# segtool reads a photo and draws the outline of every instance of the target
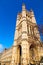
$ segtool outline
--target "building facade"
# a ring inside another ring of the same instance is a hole
[[[2,53],[1,58],[1,62],[0,60],[1,65],[40,65],[41,60],[43,57],[43,44],[41,43],[40,36],[38,29],[38,28],[34,14],[34,12],[32,10],[28,11],[26,9],[24,3],[22,7],[22,11],[20,14],[19,12],[17,16],[16,27],[15,31],[14,42],[12,48],[8,49],[5,49]]]

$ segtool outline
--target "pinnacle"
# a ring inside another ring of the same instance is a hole
[[[22,6],[22,10],[25,10],[25,4],[23,2]]]

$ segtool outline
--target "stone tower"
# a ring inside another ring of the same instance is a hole
[[[40,42],[39,44],[40,40],[40,37],[37,24],[36,23],[36,22],[33,11],[32,10],[28,11],[26,9],[24,3],[22,6],[22,12],[17,15],[16,27],[15,32],[14,43],[12,49],[12,60],[11,65],[23,65],[36,64],[35,62],[40,60],[39,54],[38,50],[39,51]]]

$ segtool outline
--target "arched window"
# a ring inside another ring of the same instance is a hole
[[[20,53],[20,57],[22,53],[21,50],[21,46],[19,44]]]
[[[31,44],[30,49],[32,58],[33,60],[34,54],[34,49],[35,45],[33,44]]]
[[[21,50],[22,52],[21,45],[19,45],[18,48],[19,56],[18,54],[19,58],[18,57],[19,61],[19,65],[21,65],[21,57],[22,53]]]

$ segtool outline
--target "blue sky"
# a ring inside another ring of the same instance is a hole
[[[4,48],[8,48],[12,46],[14,41],[14,34],[16,21],[17,13],[20,12],[21,12],[23,2],[25,5],[27,10],[28,10],[32,9],[34,12],[37,23],[38,24],[42,26],[43,24],[43,0],[0,0],[0,47],[2,44],[2,47],[0,49],[3,47]],[[43,36],[41,36],[42,38],[43,41]]]

